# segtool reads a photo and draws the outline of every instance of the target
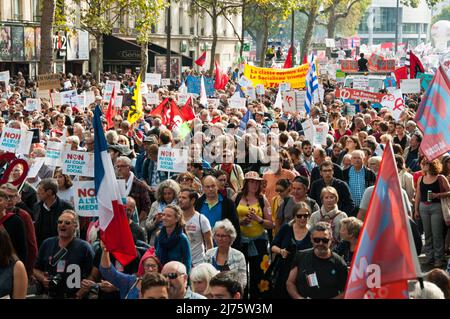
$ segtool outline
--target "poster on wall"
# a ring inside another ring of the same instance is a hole
[[[175,80],[181,76],[181,64],[182,66],[181,56],[175,56],[171,57],[171,68],[170,79]],[[166,56],[155,56],[155,73],[160,73],[165,79],[166,75]]]
[[[89,60],[89,35],[88,31],[78,30],[78,38],[79,42],[78,49],[78,58],[81,60]]]
[[[78,45],[79,43],[77,30],[70,30],[66,32],[67,40],[67,60],[69,61],[74,60],[78,60]]]
[[[34,60],[36,57],[36,50],[35,33],[35,29],[31,27],[25,27],[24,30],[24,52],[25,60],[27,61]]]
[[[35,38],[36,56],[36,60],[38,60],[40,59],[41,49],[41,28],[39,27],[35,29]]]
[[[11,41],[11,28],[8,26],[0,26],[0,61],[10,61],[11,59],[12,48],[10,47],[12,46]]]
[[[24,31],[23,27],[19,26],[12,26],[11,29],[12,52],[12,57],[13,61],[23,61],[24,59]]]

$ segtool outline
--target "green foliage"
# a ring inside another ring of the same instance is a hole
[[[135,16],[135,28],[138,33],[136,41],[141,44],[144,43],[149,43],[151,35],[151,30],[152,26],[156,24],[159,20],[160,16],[159,17],[160,11],[168,7],[168,3],[163,0],[129,0],[129,7],[132,8],[130,13]]]
[[[352,7],[349,12],[345,19],[338,19],[336,27],[336,33],[337,35],[346,37],[353,36],[356,32],[361,21],[367,9],[371,5],[371,0],[361,0]],[[342,3],[338,10],[341,11],[344,9]]]
[[[432,22],[433,23],[434,23],[441,20],[450,20],[450,5],[445,7],[444,7],[441,12],[441,13],[433,17]]]
[[[420,2],[420,0],[400,0],[400,3],[406,6],[414,8],[417,8]],[[443,0],[426,0],[426,2],[429,8],[431,8],[435,6],[437,4]]]

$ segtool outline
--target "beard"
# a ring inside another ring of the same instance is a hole
[[[315,245],[314,249],[317,255],[320,256],[325,256],[327,255],[329,250],[328,246],[322,245]]]

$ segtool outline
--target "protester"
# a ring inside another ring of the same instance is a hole
[[[210,291],[211,299],[242,299],[243,289],[240,283],[235,274],[231,271],[226,271],[218,274],[213,277],[210,282]]]
[[[169,289],[168,293],[169,295],[169,299],[206,299],[206,297],[192,291],[188,284],[188,277],[187,270],[184,264],[177,261],[171,261],[165,264],[161,272],[162,275],[168,279],[169,283]]]
[[[142,278],[140,299],[169,299],[169,295],[168,291],[169,287],[169,283],[167,279],[162,275],[158,273],[146,273]]]
[[[209,283],[212,278],[219,272],[214,266],[208,263],[201,263],[194,267],[191,272],[190,277],[193,292],[197,293],[204,296],[208,298],[210,297],[210,292]]]

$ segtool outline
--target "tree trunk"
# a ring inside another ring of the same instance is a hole
[[[215,8],[213,8],[212,25],[213,23],[212,27],[213,39],[211,49],[211,57],[209,69],[209,75],[212,76],[214,69],[215,63],[214,65],[215,56],[217,41],[218,36],[217,35],[217,16]]]
[[[148,42],[145,42],[141,43],[141,61],[140,68],[141,83],[145,82],[145,76],[147,71],[148,65]]]
[[[316,5],[312,5],[310,9],[305,33],[302,43],[301,54],[300,58],[302,62],[304,58],[308,53],[308,51],[310,46],[313,33],[313,30],[317,16],[317,10],[318,10]]]
[[[46,1],[43,1],[42,7],[41,26],[41,52],[39,70],[39,74],[44,74],[53,73],[52,69],[53,63],[53,26],[55,14],[55,0],[50,0]]]
[[[335,18],[336,8],[336,1],[334,1],[330,9],[328,18],[327,29],[327,37],[331,39],[334,39],[335,34],[336,22],[337,22]],[[326,47],[326,54],[329,58],[331,55],[331,48]]]
[[[242,58],[243,56],[243,47],[245,42],[244,37],[245,30],[244,27],[244,21],[245,7],[246,5],[245,0],[244,0],[242,4],[242,14],[241,33],[241,41],[239,57]]]
[[[268,36],[269,30],[269,23],[268,18],[265,18],[264,21],[263,38],[262,49],[260,57],[260,66],[263,67],[265,66],[265,62],[267,47]]]
[[[103,73],[103,34],[100,33],[95,35],[97,47],[97,61],[98,63],[96,73],[95,75],[97,82],[98,80],[99,82],[101,73]]]

